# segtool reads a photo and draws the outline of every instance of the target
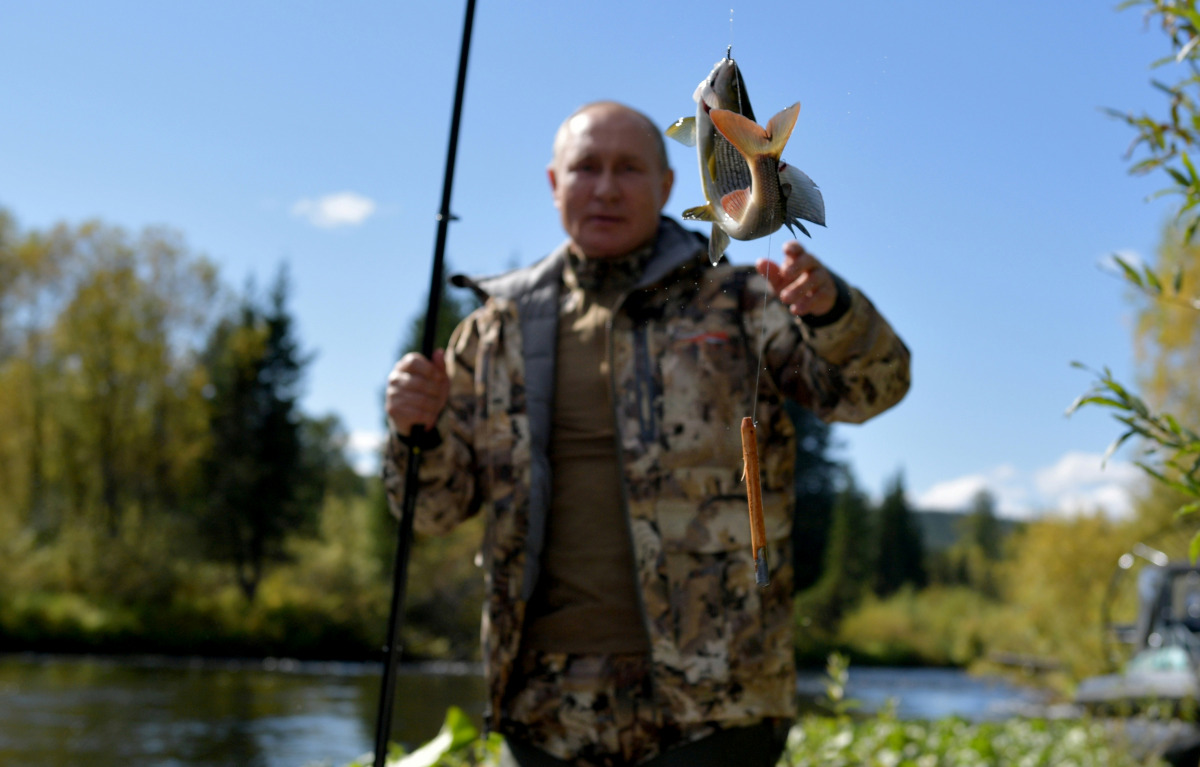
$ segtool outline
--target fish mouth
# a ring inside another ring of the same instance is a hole
[[[739,68],[730,57],[718,62],[706,80],[702,84],[700,96],[697,100],[701,105],[706,116],[713,109],[728,109],[743,115],[753,121],[754,117]]]

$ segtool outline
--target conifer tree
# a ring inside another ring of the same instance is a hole
[[[927,577],[924,561],[924,549],[920,531],[906,497],[902,473],[897,475],[890,483],[878,513],[874,583],[875,593],[882,597],[888,596],[907,584],[919,588],[926,585]]]
[[[980,490],[972,499],[970,509],[962,521],[963,540],[970,545],[977,547],[987,561],[996,561],[1001,557],[1002,531],[996,513],[996,499],[988,490]]]
[[[319,503],[305,488],[313,476],[306,470],[302,437],[302,420],[297,404],[306,358],[301,354],[286,305],[288,289],[286,270],[281,269],[265,308],[257,306],[251,294],[244,297],[236,315],[221,322],[210,339],[206,357],[211,383],[211,451],[205,462],[205,496],[199,505],[198,526],[211,554],[231,564],[247,600],[253,600],[267,562],[282,557],[282,545],[287,534],[314,529]]]
[[[789,400],[784,404],[796,430],[796,453],[794,482],[796,510],[793,523],[793,560],[796,590],[801,591],[815,584],[822,577],[822,563],[827,559],[826,550],[830,535],[839,465],[829,457],[832,428],[809,411]]]
[[[827,635],[835,635],[842,616],[856,605],[862,596],[872,585],[870,578],[871,564],[869,551],[861,544],[871,537],[870,504],[849,470],[844,470],[844,486],[838,494],[834,503],[828,543],[826,547],[820,579],[817,584],[799,596],[799,610]]]

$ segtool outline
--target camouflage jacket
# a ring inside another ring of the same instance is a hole
[[[663,218],[653,255],[639,284],[614,309],[608,341],[620,464],[644,622],[651,648],[655,696],[678,722],[731,721],[794,715],[795,681],[791,627],[794,430],[781,402],[789,396],[827,421],[862,422],[901,400],[909,385],[909,351],[869,301],[858,290],[839,285],[844,312],[834,323],[815,328],[791,316],[752,268],[708,264],[705,238]],[[414,525],[418,533],[440,533],[475,513],[487,516],[482,551],[486,584],[482,637],[492,725],[502,719],[504,695],[519,648],[524,611],[537,577],[550,499],[550,434],[559,293],[566,246],[532,266],[473,284],[488,300],[457,327],[446,352],[451,398],[438,423],[439,444],[423,449]],[[770,586],[756,587],[742,471],[740,419],[756,412]],[[393,433],[383,471],[394,509],[399,514],[408,449]],[[763,375],[755,372],[763,348]]]

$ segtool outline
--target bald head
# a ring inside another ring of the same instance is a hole
[[[547,171],[554,198],[564,229],[571,239],[575,252],[587,258],[616,258],[652,243],[657,233],[660,213],[670,193],[674,174],[668,166],[661,134],[653,123],[641,113],[615,102],[595,102],[578,110],[564,121],[556,136],[554,157]]]
[[[602,100],[588,103],[580,107],[565,119],[558,129],[554,140],[552,164],[557,162],[570,135],[581,130],[582,125],[590,115],[611,115],[624,114],[639,123],[652,143],[655,154],[659,161],[661,170],[667,170],[669,166],[665,144],[662,133],[649,117],[641,112],[616,101]]]

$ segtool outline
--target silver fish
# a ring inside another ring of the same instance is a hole
[[[709,250],[710,260],[715,266],[731,239],[748,240],[766,236],[786,225],[795,235],[795,227],[808,236],[801,219],[821,225],[825,223],[824,202],[820,191],[806,174],[782,161],[780,156],[794,126],[801,106],[797,103],[779,112],[764,129],[756,124],[740,70],[728,52],[695,90],[696,116],[681,118],[666,130],[666,135],[686,145],[697,147],[701,180],[706,204],[683,211],[683,219],[712,222]]]

